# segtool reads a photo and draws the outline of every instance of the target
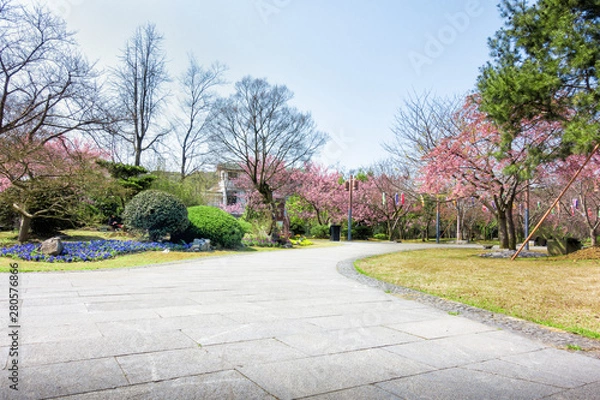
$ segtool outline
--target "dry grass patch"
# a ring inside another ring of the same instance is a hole
[[[479,257],[481,250],[454,249],[429,249],[417,251],[404,252],[369,258],[357,262],[356,266],[369,276],[401,286],[407,287],[488,310],[509,315],[576,333],[593,338],[600,338],[600,259],[576,259],[561,257],[511,260],[483,258]]]

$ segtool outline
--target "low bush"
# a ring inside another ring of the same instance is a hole
[[[281,244],[278,242],[273,240],[272,238],[265,234],[246,234],[242,240],[243,245],[247,246],[258,247],[281,247]]]
[[[389,240],[389,238],[387,234],[383,233],[377,233],[373,235],[373,238],[379,240]]]
[[[210,239],[212,245],[224,248],[233,248],[238,247],[242,244],[241,240],[244,235],[245,230],[235,218],[226,212],[216,207],[204,206],[197,206],[188,208],[188,216],[190,225],[186,231],[179,235],[172,236],[172,242],[182,241],[189,242],[196,238]]]
[[[295,238],[291,239],[290,240],[290,241],[292,245],[303,246],[309,246],[314,244],[313,242],[309,240],[305,237],[297,235]]]
[[[329,226],[325,225],[316,225],[311,228],[310,232],[311,236],[315,238],[324,239],[329,238],[330,235]]]
[[[156,190],[146,190],[136,195],[132,199],[126,206],[122,216],[123,222],[126,227],[141,231],[148,232],[151,240],[156,241],[168,234],[174,235],[185,230],[189,224],[188,217],[188,212],[184,204],[176,197],[168,193]]]
[[[289,226],[290,231],[296,234],[300,235],[304,235],[308,233],[304,222],[302,219],[295,217],[291,217],[290,220],[290,228]]]
[[[251,233],[253,229],[253,227],[252,223],[240,218],[241,219],[237,219],[238,222],[241,226],[245,234]]]
[[[366,240],[371,237],[373,237],[373,231],[371,227],[363,225],[353,225],[351,233],[352,233],[352,239],[357,240]],[[342,228],[341,236],[346,238],[348,232],[347,227]]]

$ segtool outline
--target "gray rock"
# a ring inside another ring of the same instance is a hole
[[[497,251],[487,252],[479,255],[480,257],[489,258],[510,258],[517,252],[513,250],[501,250]],[[529,251],[523,251],[519,253],[519,257],[530,258],[547,257],[547,254],[539,252]]]
[[[51,256],[57,256],[61,254],[64,248],[61,239],[58,237],[54,237],[43,241],[41,245],[40,250],[43,254]]]
[[[190,249],[192,251],[198,252],[203,251],[210,251],[212,250],[209,239],[194,239],[192,245]]]

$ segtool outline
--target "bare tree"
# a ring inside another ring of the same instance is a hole
[[[206,145],[208,138],[208,132],[207,128],[211,109],[216,98],[215,87],[226,83],[222,75],[228,68],[220,63],[214,63],[207,69],[200,65],[194,57],[190,55],[188,68],[180,78],[179,83],[182,94],[179,100],[179,113],[174,119],[172,130],[178,141],[179,145],[180,174],[182,180],[191,174],[199,170],[207,161],[208,150]]]
[[[455,123],[454,115],[459,109],[462,104],[458,97],[446,98],[434,98],[429,91],[422,94],[412,93],[404,103],[404,106],[399,108],[395,116],[395,120],[392,130],[394,137],[393,142],[383,144],[383,148],[398,160],[414,166],[418,166],[422,156],[435,147],[439,139],[456,133],[458,128]]]
[[[47,162],[43,155],[48,153],[48,148],[64,142],[70,133],[95,128],[100,121],[95,112],[100,108],[96,78],[93,68],[80,53],[73,39],[73,34],[67,31],[64,22],[42,7],[29,8],[18,5],[12,5],[10,1],[0,0],[0,179],[5,187],[11,187],[19,192],[12,207],[21,215],[20,241],[26,240],[30,222],[35,216],[30,213],[25,199],[31,197],[29,191],[39,192],[43,188],[42,181],[57,187],[59,182],[66,187],[73,178],[66,167],[55,168],[55,163]],[[60,197],[52,208],[60,207]],[[65,157],[70,157],[67,150]]]
[[[133,156],[133,164],[140,167],[142,154],[146,150],[153,149],[169,131],[159,125],[158,120],[168,94],[164,86],[170,80],[166,67],[166,56],[162,47],[163,37],[157,30],[154,24],[149,24],[139,27],[128,41],[120,57],[121,65],[113,70],[111,83],[115,100],[112,106],[113,122],[108,130],[111,135],[111,142],[118,144],[122,142],[128,144]]]
[[[270,209],[272,218],[270,233],[276,232],[276,204],[274,196],[276,185],[287,169],[308,161],[319,148],[326,143],[327,135],[317,130],[311,115],[299,111],[288,104],[294,95],[286,86],[270,85],[265,79],[255,79],[248,76],[235,84],[235,93],[228,98],[218,100],[211,121],[211,143],[224,160],[241,165],[253,185]]]
[[[404,165],[400,165],[390,159],[377,162],[368,168],[370,185],[372,189],[366,198],[358,196],[357,202],[364,201],[363,205],[369,209],[371,214],[378,220],[385,224],[389,240],[404,239],[404,234],[408,219],[409,214],[414,212],[413,202],[416,204],[419,196],[410,170]],[[398,193],[402,193],[402,197],[405,196],[411,200],[407,205],[395,198]],[[382,201],[377,201],[380,194],[382,197]]]

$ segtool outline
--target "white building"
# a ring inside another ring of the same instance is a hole
[[[245,202],[244,194],[245,196],[245,191],[236,186],[235,182],[243,171],[240,167],[234,164],[219,164],[217,167],[217,173],[219,180],[216,185],[209,189],[207,196],[208,205],[223,208],[235,209],[239,205],[240,213],[243,212],[243,206]]]

